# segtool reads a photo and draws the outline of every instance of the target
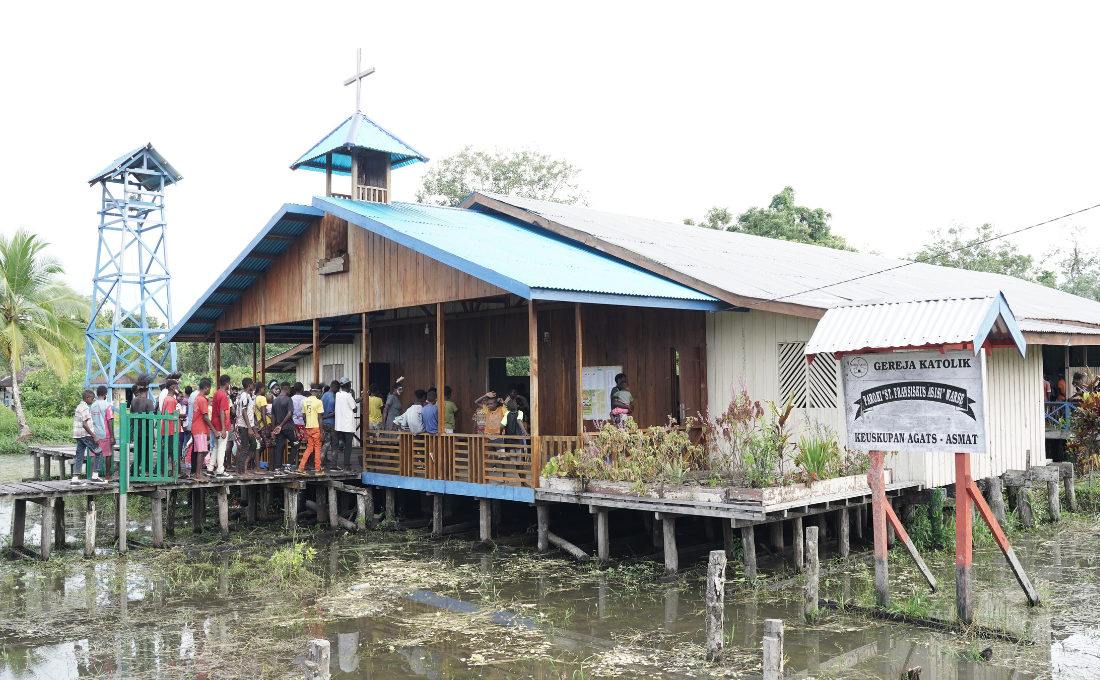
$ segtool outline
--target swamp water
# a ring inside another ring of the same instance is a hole
[[[1012,644],[826,610],[812,627],[802,619],[800,584],[746,587],[737,561],[730,561],[726,599],[726,652],[720,665],[705,664],[702,587],[706,566],[697,564],[674,582],[661,582],[659,565],[644,563],[602,571],[521,548],[501,547],[491,553],[477,553],[464,541],[433,542],[420,531],[382,531],[325,542],[302,530],[296,546],[272,546],[272,540],[283,535],[275,522],[255,530],[235,531],[231,541],[240,549],[219,551],[216,530],[196,537],[179,521],[173,550],[137,549],[122,558],[107,548],[93,561],[71,548],[50,562],[0,561],[0,679],[83,677],[170,678],[302,677],[301,663],[307,639],[323,637],[331,641],[333,678],[622,678],[758,677],[764,618],[783,618],[788,672],[794,677],[897,678],[905,665],[924,667],[922,678],[1100,678],[1100,524],[1069,515],[1061,524],[1013,538],[1016,549],[1045,602],[1031,611],[996,548],[984,546],[975,551],[978,624],[1035,640],[1035,644]],[[953,554],[928,555],[942,592],[931,597],[903,552],[891,552],[891,590],[895,604],[906,611],[950,619],[953,614]],[[865,562],[823,563],[822,597],[871,603],[873,575]],[[83,539],[83,503],[70,503],[65,511],[70,546]],[[0,457],[0,482],[30,474],[26,457]],[[28,508],[28,546],[35,547],[40,510]],[[140,513],[130,524],[131,537],[149,539]],[[7,540],[11,503],[0,504],[0,525]],[[109,506],[100,510],[102,536],[111,533]],[[994,651],[990,662],[978,656],[987,646]]]

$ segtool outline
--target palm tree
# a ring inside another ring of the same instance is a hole
[[[21,400],[18,379],[24,353],[31,349],[42,358],[44,364],[66,381],[72,365],[73,354],[79,345],[84,332],[83,323],[88,314],[88,303],[57,277],[64,272],[59,260],[40,254],[49,244],[21,228],[10,238],[0,235],[0,350],[11,366],[13,395],[21,440],[29,438],[32,432],[27,423]]]

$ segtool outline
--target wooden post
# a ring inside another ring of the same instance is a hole
[[[732,556],[734,535],[733,532],[732,519],[721,518],[721,522],[723,535],[723,546],[728,560]]]
[[[309,641],[308,646],[307,658],[305,662],[305,680],[328,680],[331,676],[331,657],[330,642],[325,639],[314,639]]]
[[[215,374],[213,381],[216,388],[217,387],[221,372],[221,349],[220,330],[214,330]]]
[[[361,381],[359,393],[363,400],[363,415],[360,419],[361,427],[360,438],[364,464],[366,460],[365,455],[369,430],[369,404],[366,396],[369,388],[370,342],[369,315],[365,312],[360,314],[361,320]],[[373,517],[373,504],[370,511]],[[388,392],[389,386],[383,386]]]
[[[839,552],[842,557],[848,557],[850,553],[850,516],[848,507],[843,507],[838,512],[839,516],[837,520]]]
[[[706,607],[706,638],[707,660],[713,662],[719,661],[723,651],[724,619],[724,599],[726,560],[725,552],[721,550],[710,551],[708,566],[705,601]]]
[[[48,455],[44,455],[45,471],[45,479],[48,481],[52,479],[52,472],[51,468],[52,464],[52,456]]]
[[[864,527],[866,523],[865,516],[866,518],[866,505],[862,504],[857,507],[856,523],[856,537],[862,540],[864,532]]]
[[[443,303],[436,303],[436,354],[435,379],[437,390],[437,401],[438,423],[443,424],[442,416],[444,412],[445,370],[445,312]],[[443,432],[444,428],[440,425],[439,432]]]
[[[432,536],[440,539],[443,535],[444,523],[444,495],[436,492],[432,497]]]
[[[1034,525],[1034,518],[1031,500],[1031,482],[1026,482],[1019,487],[1016,495],[1017,501],[1017,511],[1023,528],[1032,528]]]
[[[320,332],[319,319],[315,318],[312,321],[312,365],[313,369],[312,374],[312,382],[320,382]]]
[[[288,531],[292,532],[296,532],[297,526],[297,521],[299,494],[297,488],[292,488],[284,487],[284,506]]]
[[[65,502],[63,498],[57,498],[55,503],[54,520],[54,544],[59,549],[67,548],[65,520]],[[64,469],[62,466],[61,475],[64,480]],[[64,465],[63,459],[60,465]]]
[[[357,188],[359,183],[358,179],[358,155],[355,149],[353,147],[350,152],[351,174],[350,172],[351,186],[351,200],[355,201],[360,200],[359,197]]]
[[[764,632],[762,648],[763,660],[763,680],[782,680],[783,676],[783,621],[779,619],[765,619],[764,624]]]
[[[597,528],[597,549],[600,568],[605,568],[609,562],[609,539],[608,512],[607,508],[596,508]]]
[[[1078,507],[1075,496],[1075,474],[1073,462],[1064,462],[1060,464],[1062,477],[1066,498],[1066,507],[1071,512],[1078,512]]]
[[[332,154],[328,153],[325,158],[326,178],[325,188],[327,197],[332,196]]]
[[[1003,484],[1001,478],[997,476],[992,476],[985,479],[986,488],[985,495],[987,503],[991,509],[999,525],[1003,528],[1005,525],[1006,518],[1003,494]]]
[[[955,457],[956,504],[956,605],[958,616],[968,626],[973,620],[971,593],[972,543],[972,519],[971,498],[967,491],[970,480],[970,452],[956,452]]]
[[[359,517],[361,521],[365,521],[365,526],[370,529],[376,528],[376,524],[374,512],[375,505],[374,496],[374,487],[365,487],[365,492],[362,497],[363,503],[360,507],[361,513]]]
[[[154,548],[163,548],[164,535],[163,526],[163,501],[161,496],[165,493],[162,491],[156,491],[150,497],[151,505],[153,544]]]
[[[127,527],[128,523],[127,516],[127,494],[116,494],[116,531],[118,538],[118,551],[125,554],[128,550]]]
[[[339,521],[339,507],[338,490],[333,486],[329,486],[327,495],[328,499],[328,516],[329,523],[332,528],[337,528],[340,526]]]
[[[962,493],[970,496],[978,512],[989,528],[995,541],[1001,549],[1004,556],[1008,562],[1018,582],[1022,588],[1031,606],[1039,605],[1039,596],[1031,584],[1001,528],[994,518],[990,509],[984,501],[981,493],[971,478]]]
[[[395,490],[392,488],[386,488],[385,493],[385,517],[386,521],[391,522],[396,521],[395,498]]]
[[[89,558],[95,556],[96,540],[97,518],[96,500],[94,495],[89,495],[86,498],[85,538],[84,553],[85,557]]]
[[[55,498],[44,498],[42,504],[42,518],[40,526],[40,555],[43,560],[48,560],[51,556],[53,541],[54,526]]]
[[[192,489],[191,494],[193,534],[201,534],[205,520],[205,494],[204,489]]]
[[[549,505],[543,503],[536,505],[537,523],[537,544],[539,553],[546,553],[549,548],[549,542],[548,538],[549,530]]]
[[[818,613],[819,567],[819,527],[806,527],[805,535],[806,551],[806,570],[805,603],[804,611],[806,620],[812,624]]]
[[[479,537],[481,541],[486,542],[491,541],[491,505],[489,499],[483,498],[479,500]]]
[[[228,485],[223,485],[218,487],[218,510],[220,531],[222,540],[229,540],[229,521],[228,512],[229,508],[228,495]]]
[[[872,497],[872,516],[874,543],[875,575],[875,585],[876,601],[879,607],[888,608],[890,603],[888,576],[886,502],[884,476],[884,453],[880,451],[870,451],[870,469],[868,473],[868,480]]]
[[[582,374],[583,360],[583,333],[581,303],[577,301],[574,306],[575,328],[575,371],[577,422],[576,436],[582,436],[584,431]]]
[[[165,535],[171,537],[175,537],[175,516],[177,511],[178,499],[178,494],[176,490],[169,490],[167,496],[167,513],[165,531]]]
[[[542,466],[539,421],[539,396],[538,349],[539,338],[538,329],[538,318],[535,309],[535,299],[530,299],[528,305],[529,360],[530,365],[529,378],[529,389],[530,393],[529,408],[531,447],[532,474],[531,487],[537,487]]]
[[[805,554],[804,541],[803,518],[799,516],[793,520],[794,556],[795,568],[798,573],[804,572],[805,566]]]
[[[757,563],[755,549],[754,526],[741,527],[741,532],[743,545],[744,565],[745,578],[753,582],[757,577]]]
[[[785,548],[785,539],[783,529],[783,520],[778,520],[769,524],[771,543],[776,552],[781,554]]]
[[[39,480],[41,479],[41,455],[37,452],[33,453],[34,461],[34,479]]]
[[[247,503],[246,514],[246,525],[250,527],[255,525],[257,517],[257,507],[259,494],[255,485],[250,485],[241,487]]]
[[[253,382],[256,382],[257,378],[257,343],[254,341],[252,344],[252,359],[253,357],[252,376]]]
[[[266,385],[266,326],[262,324],[259,327],[259,368],[260,382]]]
[[[816,518],[819,531],[819,542],[824,543],[827,537],[827,513],[818,513]]]
[[[896,534],[892,523],[887,522],[887,549],[893,548],[896,540]],[[885,506],[889,508],[892,513],[893,510],[893,499],[886,499]]]
[[[356,524],[363,530],[369,529],[373,524],[373,509],[368,511],[365,495],[360,494],[355,494],[357,510],[356,519]]]
[[[676,538],[676,517],[665,516],[662,520],[664,544],[664,556],[666,575],[673,575],[677,573],[678,569],[678,556]]]
[[[1048,505],[1049,515],[1052,522],[1060,522],[1060,517],[1059,480],[1047,481],[1048,501]]]
[[[23,547],[25,542],[26,514],[27,500],[18,499],[13,502],[11,545],[14,550]],[[89,495],[89,499],[95,498]]]

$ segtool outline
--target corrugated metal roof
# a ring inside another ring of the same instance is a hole
[[[999,291],[943,296],[926,295],[912,298],[881,300],[841,306],[828,310],[818,323],[805,349],[807,355],[834,352],[850,352],[870,349],[905,348],[971,343],[976,354],[988,338],[996,345],[1015,344],[1023,355],[1026,345],[1011,309]]]
[[[428,162],[428,158],[405,143],[395,135],[373,121],[359,111],[342,123],[290,166],[293,171],[300,167],[308,170],[325,172],[325,154],[339,150],[333,157],[333,173],[345,176],[350,175],[350,157],[347,150],[356,147],[385,152],[390,154],[391,170],[418,162]],[[348,139],[349,131],[353,132],[353,139]]]
[[[1066,324],[1050,321],[1031,319],[1019,319],[1019,326],[1023,332],[1048,333],[1076,334],[1091,335],[1100,335],[1100,328],[1091,327],[1072,324]]]
[[[823,310],[856,301],[897,296],[942,295],[974,290],[999,290],[1004,294],[1018,317],[1076,321],[1100,325],[1100,303],[1009,276],[916,263],[891,271],[881,271],[907,262],[896,259],[674,223],[659,220],[619,215],[582,207],[481,192],[470,197],[463,205],[478,208],[478,197],[482,195],[580,232],[588,242],[601,242],[629,251],[657,264],[736,296],[761,300],[781,300]]]
[[[716,308],[720,305],[716,299],[540,229],[530,227],[520,221],[468,210],[406,203],[381,204],[326,197],[315,197],[314,206],[522,297],[540,299],[566,299],[553,291],[589,293],[610,296],[624,304],[646,304],[641,299],[694,301],[697,308]]]
[[[182,176],[152,145],[148,143],[118,158],[87,182],[92,185],[117,173],[124,167],[128,167],[142,152],[147,150],[154,159],[169,175],[168,184],[175,183],[181,180]],[[159,189],[159,181],[154,177],[142,181],[144,188],[151,190]]]

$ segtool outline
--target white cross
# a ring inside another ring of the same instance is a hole
[[[357,54],[356,75],[344,81],[345,86],[355,83],[356,87],[356,111],[360,112],[360,93],[362,80],[374,72],[376,68],[372,67],[365,70],[361,70],[361,48],[357,48]]]

